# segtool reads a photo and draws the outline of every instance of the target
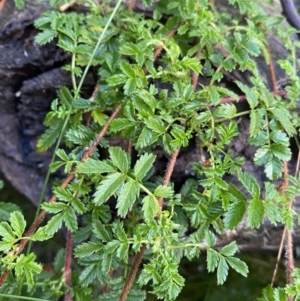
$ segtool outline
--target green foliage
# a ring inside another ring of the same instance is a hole
[[[76,300],[118,300],[128,276],[132,259],[144,247],[146,260],[126,300],[146,300],[146,288],[159,299],[175,300],[186,283],[179,271],[182,257],[192,260],[206,253],[207,271],[216,273],[217,283],[224,284],[230,268],[246,278],[248,271],[246,264],[237,257],[238,245],[234,242],[217,248],[216,244],[220,235],[245,223],[251,228],[258,228],[266,218],[273,224],[283,223],[292,228],[295,213],[288,208],[287,201],[300,194],[299,178],[289,177],[290,186],[281,195],[272,181],[261,184],[261,179],[243,170],[247,155],[234,153],[232,143],[241,133],[239,117],[248,114],[250,119],[248,145],[257,148],[252,162],[263,169],[268,182],[279,179],[283,171],[283,162],[291,160],[290,138],[296,135],[299,121],[295,114],[300,84],[294,68],[295,45],[290,40],[289,33],[279,32],[291,54],[279,63],[291,80],[291,86],[287,88],[291,97],[289,103],[269,91],[268,83],[264,82],[255,57],[262,56],[268,66],[270,58],[267,47],[268,26],[277,26],[281,21],[274,17],[267,18],[258,1],[233,0],[229,2],[241,15],[224,13],[210,1],[177,0],[173,1],[160,1],[155,5],[152,18],[128,10],[117,5],[110,16],[112,1],[103,1],[98,5],[93,1],[85,1],[86,13],[47,11],[34,23],[39,30],[36,41],[40,46],[56,40],[56,45],[69,55],[69,63],[62,68],[70,73],[72,87],[61,87],[44,121],[46,129],[37,144],[38,151],[45,151],[63,139],[64,143],[61,149],[55,149],[56,160],[49,165],[52,173],[63,167],[65,173],[74,175],[72,182],[67,185],[56,182],[52,190],[57,200],[43,203],[41,207],[50,217],[29,239],[33,241],[48,240],[65,226],[75,242],[72,284],[63,285],[64,258],[69,249],[59,251],[53,263],[54,274],[47,277],[36,262],[34,253],[16,255],[19,242],[23,240],[26,223],[22,214],[13,207],[0,205],[0,250],[4,253],[1,261],[3,268],[13,269],[18,281],[15,290],[22,286],[24,277],[31,296],[58,299],[68,288]],[[180,149],[190,146],[195,141],[205,154],[196,162],[191,162],[194,178],[187,180],[179,190],[174,183],[161,182],[164,175],[156,171],[158,154],[170,155]],[[266,288],[260,300],[281,300],[288,294],[298,297],[297,282],[283,289]],[[91,65],[98,78],[96,93],[88,100],[80,88]],[[107,131],[94,152],[86,160],[86,155],[98,136],[106,127],[112,111],[121,104],[121,111],[111,122]],[[249,73],[250,86],[238,80],[226,85],[226,75],[235,72]],[[133,156],[112,142],[115,137],[130,141]],[[235,104],[240,99],[238,94],[244,95],[249,107],[249,111],[239,112]],[[198,85],[191,85],[191,73],[200,77]],[[51,6],[58,6],[66,1],[50,1]],[[237,178],[236,184],[228,183],[228,176]],[[150,6],[153,1],[143,0],[145,6]],[[38,287],[38,280],[44,284],[43,290]],[[156,60],[153,54],[162,48]],[[23,2],[15,1],[20,8]],[[295,279],[300,278],[295,271]]]

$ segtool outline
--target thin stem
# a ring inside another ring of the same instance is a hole
[[[137,254],[134,260],[134,262],[131,269],[126,281],[119,299],[119,301],[125,301],[129,292],[136,275],[137,272],[143,257],[144,252],[146,248],[146,244],[143,244],[140,250]]]
[[[71,290],[70,292],[71,284],[71,275],[72,251],[72,235],[71,231],[68,231],[67,233],[66,252],[66,257],[64,269],[65,283],[66,287],[66,291],[65,300],[68,301],[72,301]]]

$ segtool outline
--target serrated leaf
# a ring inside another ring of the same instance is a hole
[[[1,222],[0,225],[0,234],[3,238],[3,239],[7,241],[9,240],[13,240],[15,239],[15,235],[10,225],[6,222]]]
[[[46,130],[41,136],[37,143],[37,149],[39,152],[43,152],[50,148],[53,145],[60,134],[64,121],[59,119],[52,123],[50,127],[46,129]]]
[[[264,205],[262,200],[255,198],[251,200],[248,210],[248,226],[252,228],[259,227],[262,221],[263,221],[264,213]]]
[[[117,257],[121,260],[125,260],[127,261],[126,259],[128,258],[129,244],[128,242],[123,242],[125,243],[120,243],[118,248],[116,252]]]
[[[68,206],[65,210],[63,215],[65,224],[69,231],[73,232],[77,230],[78,229],[77,218],[73,208],[72,208]]]
[[[194,11],[195,9],[195,1],[193,0],[186,0],[186,6],[187,12],[190,16]]]
[[[45,232],[45,227],[40,227],[30,238],[30,240],[35,241],[42,241],[50,239],[52,236],[47,235],[46,230]]]
[[[67,206],[67,204],[66,203],[58,202],[53,202],[49,203],[43,203],[41,207],[42,207],[42,209],[49,213],[58,213],[64,210]]]
[[[126,75],[122,74],[118,74],[111,76],[108,78],[106,80],[109,86],[113,87],[116,86],[123,84],[127,81],[127,79]]]
[[[226,260],[227,262],[230,266],[232,268],[237,272],[244,276],[246,278],[249,271],[247,266],[244,262],[237,258],[233,257],[227,257]]]
[[[117,240],[111,240],[113,241],[109,241],[105,246],[104,249],[105,253],[110,254],[114,253],[118,246],[119,246],[120,242]]]
[[[290,149],[286,146],[281,144],[277,144],[271,144],[270,146],[270,150],[273,154],[274,156],[280,160],[285,161],[289,161],[291,158],[291,154],[292,156]]]
[[[82,214],[86,212],[87,210],[87,209],[83,202],[78,198],[73,198],[71,202],[71,205],[77,213]]]
[[[247,190],[253,197],[254,198],[258,199],[260,196],[260,187],[256,180],[250,173],[244,172],[240,172],[238,176],[239,180]]]
[[[114,167],[108,162],[110,161],[103,161],[95,160],[90,158],[88,159],[87,159],[83,162],[78,162],[77,165],[76,172],[78,173],[97,174],[112,172],[114,172],[116,171]]]
[[[160,134],[164,133],[166,130],[166,128],[164,124],[160,118],[156,116],[152,116],[154,117],[148,117],[148,118],[144,120],[145,125],[154,132]]]
[[[83,258],[91,255],[94,253],[99,251],[102,250],[103,246],[103,245],[98,243],[92,242],[87,242],[89,243],[84,243],[76,247],[74,251],[74,256],[77,257],[83,257]]]
[[[150,153],[151,154],[146,154],[148,153],[141,155],[137,161],[134,167],[134,174],[139,181],[140,181],[145,177],[147,173],[151,168],[156,158],[156,156]]]
[[[57,187],[56,186],[53,190],[55,195],[56,195],[58,199],[66,202],[70,202],[73,198],[73,196],[71,192],[65,188]]]
[[[134,204],[136,200],[139,195],[140,191],[139,183],[131,179],[122,187],[122,188],[119,195],[116,208],[118,209],[118,215],[122,217],[125,217],[129,211],[131,211]]]
[[[63,86],[60,89],[59,94],[59,98],[64,106],[65,104],[66,108],[71,108],[73,101],[73,97],[70,91],[67,87]]]
[[[5,252],[7,252],[12,249],[14,242],[12,241],[0,241],[0,251]]]
[[[15,270],[17,278],[21,279],[24,275],[25,272],[26,281],[27,285],[31,288],[33,286],[34,282],[33,277],[33,273],[40,273],[42,270],[42,266],[34,261],[36,257],[34,253],[30,253],[29,255],[25,256],[24,254],[20,254],[18,257],[16,261]]]
[[[205,238],[208,245],[209,246],[211,247],[215,245],[216,243],[216,238],[214,234],[210,231],[206,231],[205,234]]]
[[[235,228],[241,221],[246,211],[246,202],[244,201],[237,201],[235,202],[230,204],[228,209],[224,214],[224,223],[225,227],[231,230]]]
[[[209,272],[213,272],[217,266],[218,265],[219,257],[217,251],[214,250],[210,248],[208,248],[207,251],[207,268]]]
[[[128,173],[127,172],[129,168],[129,157],[128,155],[122,148],[118,147],[110,147],[109,150],[110,157],[114,166],[118,168],[121,172],[126,173]]]
[[[127,176],[120,173],[112,173],[107,176],[104,180],[102,180],[95,193],[94,192],[94,197],[93,202],[98,205],[100,205],[105,202],[114,194],[121,184],[125,181],[126,177]]]
[[[124,74],[128,77],[135,77],[135,72],[133,67],[127,62],[123,60],[120,64],[120,68]]]
[[[236,81],[235,82],[240,89],[241,91],[245,93],[246,97],[251,109],[253,110],[258,104],[258,98],[256,94],[252,91],[252,89],[240,82]]]
[[[292,123],[290,119],[290,115],[286,115],[289,114],[286,110],[285,110],[277,108],[272,108],[270,110],[276,119],[277,120],[278,120],[285,131],[288,135],[289,136],[293,136],[296,132],[296,130]]]
[[[210,88],[209,86],[208,93],[210,104],[215,105],[217,105],[220,101],[220,94],[218,92],[216,87],[215,86],[211,86]]]
[[[144,218],[147,223],[150,223],[158,213],[160,210],[160,208],[158,202],[154,196],[152,195],[148,195],[142,200],[143,204],[142,211],[143,209]]]
[[[63,149],[57,149],[56,153],[55,151],[56,156],[57,156],[64,161],[69,161],[68,155],[66,153]]]
[[[171,198],[173,196],[174,190],[171,188],[173,187],[160,185],[155,189],[154,194],[156,197]]]
[[[40,45],[43,45],[50,42],[57,36],[57,32],[52,30],[44,30],[44,31],[37,34],[35,38],[36,42]]]
[[[221,257],[218,264],[217,273],[217,281],[218,285],[223,284],[225,281],[227,277],[228,273],[228,265],[224,257]]]
[[[264,120],[262,114],[262,112],[258,110],[251,110],[250,117],[250,137],[256,137],[261,131],[263,126]]]
[[[47,235],[51,236],[57,232],[62,226],[63,218],[63,212],[60,213],[54,216],[50,219],[46,225],[45,230],[47,234]]]
[[[112,121],[110,126],[110,130],[114,132],[119,132],[127,128],[132,126],[132,125],[129,119],[125,118],[117,118]]]
[[[16,211],[20,211],[20,207],[15,204],[8,202],[0,202],[0,220],[9,220],[9,215],[10,217],[11,212]]]
[[[265,165],[265,169],[264,169],[266,174],[269,179],[274,180],[279,179],[277,178],[281,177],[283,170],[283,166],[282,162],[279,159],[275,158],[271,158]]]
[[[221,254],[228,257],[229,256],[231,256],[235,254],[237,250],[237,245],[235,241],[232,242],[228,245],[224,246],[219,252],[219,254]]]
[[[93,223],[92,228],[93,226],[93,233],[100,239],[105,242],[107,242],[111,240],[110,236],[105,227],[99,220],[97,220]]]
[[[153,137],[153,134],[151,130],[145,127],[144,127],[141,132],[137,141],[137,146],[139,149],[143,149],[144,147],[148,146]]]

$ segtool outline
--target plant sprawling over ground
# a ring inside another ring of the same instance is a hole
[[[298,118],[296,113],[300,83],[297,73],[296,43],[291,40],[293,29],[281,26],[282,18],[267,15],[257,1],[229,0],[227,5],[240,13],[221,12],[212,0],[178,0],[156,2],[150,17],[132,11],[133,1],[127,7],[112,1],[83,1],[89,12],[83,13],[48,10],[34,23],[40,31],[35,40],[42,45],[55,39],[57,46],[70,54],[70,62],[62,68],[70,72],[73,87],[61,87],[45,120],[46,130],[36,145],[42,152],[55,145],[55,157],[50,166],[50,173],[63,168],[67,177],[53,187],[53,198],[41,204],[41,211],[33,225],[25,232],[26,222],[21,212],[12,208],[7,220],[0,223],[2,283],[1,293],[8,297],[21,294],[37,298],[55,299],[64,294],[68,300],[145,300],[146,288],[159,299],[175,300],[186,282],[177,269],[183,257],[190,259],[206,255],[208,272],[216,272],[218,285],[225,282],[229,268],[247,277],[248,266],[236,257],[237,245],[234,241],[222,248],[214,249],[217,239],[225,230],[232,230],[246,221],[249,228],[259,227],[266,217],[274,224],[281,223],[286,225],[286,236],[290,239],[295,213],[291,204],[300,191],[299,179],[288,173],[287,162],[291,159],[290,138],[297,137]],[[243,169],[244,158],[234,153],[230,148],[231,141],[240,134],[238,125],[240,116],[250,116],[248,144],[257,148],[252,162],[263,167],[267,180],[262,187],[258,178]],[[262,78],[256,57],[263,58],[266,65],[273,64],[268,43],[268,34],[277,32],[288,51],[287,57],[278,62],[290,80],[284,91],[278,91],[275,74],[271,67],[270,80]],[[43,271],[30,247],[32,241],[48,241],[62,228],[66,228],[66,247],[58,252],[50,272]],[[193,164],[194,178],[187,179],[178,192],[171,179],[178,153],[195,140],[200,156]],[[286,300],[286,296],[298,296],[299,271],[293,269],[291,244],[287,243],[289,281],[284,289],[264,289],[262,300]],[[91,68],[98,73],[98,83],[90,98],[83,98],[81,91],[83,81]],[[154,168],[158,149],[170,157],[164,175],[159,175]],[[226,74],[243,71],[250,84],[237,80],[225,85]],[[127,143],[127,149],[111,145],[111,136]],[[228,174],[237,177],[240,187],[226,181]],[[238,111],[235,102],[247,102],[246,110]],[[277,188],[273,181],[281,178],[282,184]],[[40,225],[47,213],[49,217],[47,222]],[[144,5],[151,6],[151,1],[143,0]],[[21,253],[29,242],[27,253]],[[60,1],[50,1],[54,6]],[[272,89],[266,83],[271,81]]]

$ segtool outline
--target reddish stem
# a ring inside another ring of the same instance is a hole
[[[66,257],[64,269],[65,282],[66,290],[65,300],[68,301],[72,301],[71,290],[70,291],[71,285],[71,275],[72,251],[72,235],[71,231],[69,231],[67,232],[66,251]]]

